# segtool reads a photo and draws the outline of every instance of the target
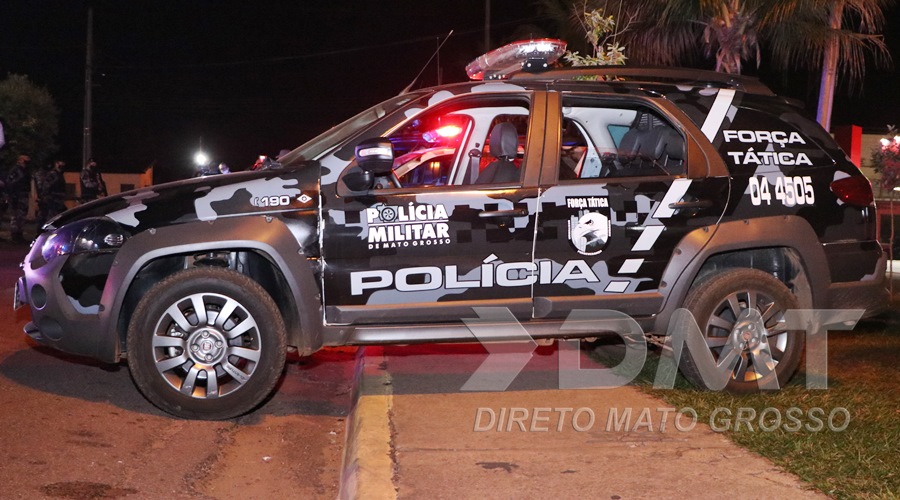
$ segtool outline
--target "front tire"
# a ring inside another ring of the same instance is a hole
[[[136,385],[148,400],[161,409],[178,417],[216,420],[236,417],[253,409],[272,391],[283,370],[286,354],[286,333],[282,316],[271,296],[257,283],[245,275],[224,268],[196,267],[171,275],[152,287],[139,303],[131,319],[127,334],[128,365]]]
[[[735,364],[725,387],[728,392],[743,393],[754,392],[762,388],[782,387],[794,374],[800,362],[805,344],[804,331],[788,331],[783,324],[786,310],[798,309],[798,300],[781,281],[762,271],[754,269],[728,269],[702,279],[691,288],[683,306],[693,314],[708,349],[717,364]],[[698,368],[700,353],[690,353],[682,357],[680,369],[686,378],[698,387],[708,388]]]

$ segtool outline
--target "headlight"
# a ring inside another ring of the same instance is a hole
[[[128,232],[112,219],[99,217],[86,219],[69,224],[54,231],[44,242],[41,249],[42,257],[48,262],[59,255],[73,254],[116,249],[124,243],[128,236]]]

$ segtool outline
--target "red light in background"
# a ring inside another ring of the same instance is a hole
[[[437,143],[444,139],[451,139],[460,135],[463,130],[463,128],[458,125],[452,124],[447,124],[436,129],[430,130],[422,134],[423,139],[430,143]]]
[[[462,132],[462,128],[456,125],[448,125],[440,127],[435,132],[441,137],[445,138],[454,137],[458,135]]]

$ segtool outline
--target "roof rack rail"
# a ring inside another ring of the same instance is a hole
[[[580,79],[596,76],[621,78],[630,81],[653,83],[663,82],[695,86],[731,88],[754,94],[774,96],[773,92],[756,78],[742,75],[736,75],[707,70],[688,68],[636,66],[581,66],[551,69],[547,71],[535,73],[521,71],[509,75],[508,80],[537,80],[542,81],[549,80],[554,81]]]

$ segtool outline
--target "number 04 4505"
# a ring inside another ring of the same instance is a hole
[[[811,205],[815,203],[815,194],[810,176],[779,176],[775,178],[774,185],[770,187],[770,179],[765,176],[751,176],[749,180],[749,192],[752,204],[758,206],[764,204],[771,205],[773,200],[786,206],[803,205]]]

